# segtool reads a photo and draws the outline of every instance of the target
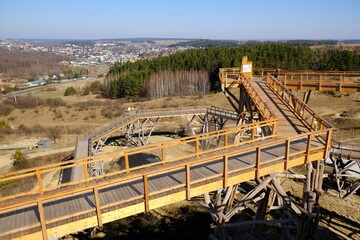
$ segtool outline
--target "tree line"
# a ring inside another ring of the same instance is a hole
[[[218,76],[219,68],[230,67],[238,67],[241,63],[242,56],[247,55],[249,59],[253,62],[254,67],[279,68],[290,71],[299,70],[336,71],[351,71],[360,70],[360,55],[350,51],[340,50],[329,50],[325,52],[318,50],[313,50],[306,46],[297,46],[281,43],[267,43],[250,46],[234,47],[218,47],[194,49],[183,51],[179,51],[174,54],[167,56],[161,56],[156,58],[140,60],[135,62],[117,63],[109,69],[104,87],[104,95],[111,98],[158,97],[167,96],[171,91],[173,95],[190,94],[205,94],[210,91],[215,91],[219,90]],[[183,88],[191,89],[191,92],[180,92],[181,88],[169,90],[169,86],[178,86],[179,80]],[[183,78],[176,78],[180,73],[186,76],[185,72],[192,72],[188,74],[192,81],[187,81]],[[197,83],[200,81],[205,81],[205,83]],[[203,72],[207,73],[205,78]],[[175,80],[177,83],[170,83]],[[161,86],[166,83],[168,86]],[[208,86],[206,91],[204,86]],[[191,83],[192,87],[188,86]]]
[[[40,75],[47,75],[51,73],[60,72],[62,71],[61,67],[59,64],[60,61],[69,59],[66,57],[62,56],[49,52],[20,51],[12,51],[5,49],[0,49],[0,73],[5,74],[5,79],[19,78],[36,79]]]

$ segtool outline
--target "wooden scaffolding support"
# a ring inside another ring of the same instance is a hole
[[[230,186],[225,189],[220,189],[216,192],[204,194],[204,203],[200,203],[207,208],[213,220],[211,227],[215,230],[211,239],[232,239],[224,229],[228,228],[252,226],[250,230],[246,234],[255,239],[263,239],[266,235],[266,229],[269,227],[275,227],[280,229],[281,239],[293,239],[300,240],[311,239],[314,235],[319,222],[319,214],[320,210],[319,201],[322,191],[321,189],[324,169],[324,162],[323,160],[307,164],[307,174],[306,178],[297,174],[292,177],[306,180],[302,202],[297,202],[290,196],[285,191],[282,187],[278,178],[277,173],[273,173],[261,181],[258,186],[249,192],[240,200],[236,197],[238,186]],[[231,218],[236,214],[248,208],[256,209],[255,214],[252,218],[254,220],[235,222],[231,222]],[[286,177],[292,175],[279,173],[279,177]]]

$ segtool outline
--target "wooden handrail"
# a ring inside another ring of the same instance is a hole
[[[240,72],[240,68],[223,68],[225,69],[220,69],[219,77],[221,83],[227,85],[229,81],[228,79],[229,75],[234,79],[230,82],[234,83],[235,82],[240,83],[243,85],[250,96],[253,102],[256,106],[259,112],[265,120],[276,119],[276,116],[273,111],[270,110],[268,106],[262,99],[255,89],[252,86],[249,81],[244,74]]]
[[[71,160],[64,162],[49,164],[42,166],[35,167],[17,171],[12,171],[12,172],[1,175],[0,176],[0,181],[1,183],[1,179],[12,176],[21,175],[28,173],[32,173],[36,171],[37,170],[41,170],[52,169],[55,167],[66,166],[64,165],[68,166],[77,162],[81,160],[82,159],[77,159],[75,160]],[[203,108],[212,110],[225,111],[232,114],[236,114],[236,112],[228,109],[213,107],[211,106],[206,108],[204,107],[195,108],[196,109],[201,109]],[[99,154],[95,156],[85,158],[89,161],[95,158],[100,160],[98,161],[104,160],[100,158],[103,156],[106,159],[111,156],[106,156],[109,154],[107,153],[103,154]],[[151,147],[158,145],[158,143],[153,143],[155,144],[148,144],[148,145],[136,148],[137,149],[141,152],[144,152],[143,148],[149,148],[151,151]],[[194,110],[194,108],[187,108],[183,108],[180,110],[189,109]],[[173,110],[171,109],[164,109],[167,111]],[[111,157],[118,157],[118,155],[114,155]],[[170,141],[167,141],[166,144],[169,144]],[[185,138],[181,138],[183,139],[187,139],[186,136]],[[129,150],[132,151],[138,151],[136,150]],[[193,137],[187,137],[190,139]],[[116,122],[120,120],[115,121]],[[175,110],[177,109],[172,109]]]
[[[93,192],[95,187],[98,190],[118,184],[128,182],[134,179],[138,179],[139,177],[150,176],[154,176],[178,169],[184,169],[188,165],[191,172],[191,166],[207,163],[223,158],[227,158],[238,155],[245,152],[256,150],[259,152],[265,148],[275,146],[280,144],[284,144],[285,148],[283,156],[275,160],[283,159],[284,163],[290,159],[288,158],[306,153],[310,153],[313,151],[326,150],[325,144],[319,147],[311,147],[311,144],[306,144],[306,149],[290,154],[286,154],[287,144],[290,148],[293,141],[303,139],[307,139],[311,141],[315,137],[323,135],[328,135],[333,129],[328,129],[326,130],[318,131],[301,134],[299,136],[295,136],[288,138],[265,143],[261,143],[256,146],[249,146],[242,149],[236,149],[220,154],[216,154],[210,157],[204,158],[196,158],[190,162],[186,162],[176,161],[176,165],[166,165],[160,170],[158,169],[145,172],[134,173],[116,178],[110,178],[106,181],[94,181],[97,179],[92,179],[87,186],[80,184],[78,184],[70,189],[65,189],[62,191],[55,193],[35,196],[33,199],[30,198],[20,201],[8,206],[4,206],[0,207],[0,213],[7,212],[20,206],[32,204],[40,199],[43,203],[60,199],[65,198],[70,195],[73,196],[82,194],[88,192]],[[259,172],[261,169],[261,164],[259,156],[255,168]],[[191,185],[192,181],[189,180],[188,184]]]
[[[306,104],[289,90],[278,80],[271,75],[267,75],[267,84],[274,92],[279,97],[301,117],[308,126],[308,127],[314,131],[321,129],[320,127],[330,128],[334,128],[330,123],[320,116]],[[306,113],[310,115],[310,117],[306,119],[311,119],[310,123],[305,119]],[[316,126],[314,123],[315,119],[318,123]]]
[[[177,161],[186,158],[221,150],[227,149],[245,144],[252,141],[245,141],[235,144],[226,144],[226,146],[222,146],[200,152],[199,147],[195,149],[194,153],[163,161],[151,163],[130,168],[129,156],[151,151],[158,150],[166,151],[166,148],[193,143],[198,144],[199,141],[211,139],[215,137],[223,137],[240,132],[267,126],[274,129],[278,121],[275,119],[256,123],[250,124],[224,130],[220,130],[212,132],[201,134],[194,136],[181,138],[161,143],[152,144],[132,149],[126,150],[120,153],[109,153],[103,154],[89,158],[85,158],[74,161],[70,164],[65,164],[53,165],[50,167],[33,169],[32,172],[20,173],[14,172],[12,175],[1,178],[0,182],[5,182],[10,180],[14,180],[36,175],[37,171],[41,177],[41,174],[58,171],[75,167],[84,167],[83,171],[86,171],[87,164],[90,164],[102,161],[112,161],[112,159],[124,158],[125,162],[125,169],[111,173],[79,180],[74,182],[66,183],[48,187],[43,187],[42,190],[44,192],[66,186],[74,185],[87,182],[93,179],[98,179],[124,173],[129,173],[133,171],[146,168],[152,166],[163,164],[168,162]],[[28,192],[24,192],[16,195],[2,197],[0,200],[1,201],[18,197],[28,195]],[[273,138],[277,135],[273,134],[265,137],[259,137],[254,140],[258,141],[269,138]],[[41,178],[37,178],[39,186],[41,182]],[[165,154],[161,154],[162,157],[165,157]]]

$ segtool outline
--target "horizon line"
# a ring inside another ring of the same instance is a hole
[[[93,41],[116,40],[198,40],[221,41],[360,41],[360,38],[313,38],[315,39],[307,38],[291,38],[287,39],[283,38],[275,39],[271,38],[267,39],[225,39],[218,38],[220,39],[206,38],[197,38],[175,37],[125,37],[103,38],[34,38],[4,37],[0,37],[0,40],[45,40],[49,41],[53,40],[70,41]]]

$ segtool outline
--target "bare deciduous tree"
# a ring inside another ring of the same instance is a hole
[[[188,70],[190,71],[174,71],[166,70],[152,75],[148,82],[146,87],[147,91],[147,96],[151,98],[160,98],[172,96],[184,95],[205,94],[209,92],[210,88],[209,76],[206,71]]]
[[[56,140],[60,138],[61,138],[61,131],[59,127],[50,127],[48,130],[48,137],[54,141],[55,144],[56,142]]]

